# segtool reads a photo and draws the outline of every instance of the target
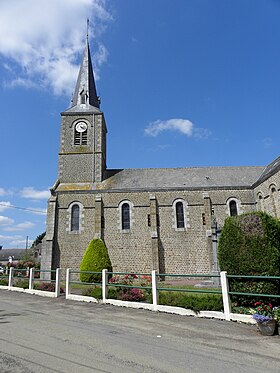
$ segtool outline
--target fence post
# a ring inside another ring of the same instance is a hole
[[[34,267],[30,268],[29,273],[29,290],[32,290],[33,288],[34,272],[34,268],[32,268]]]
[[[108,271],[107,269],[103,269],[102,272],[102,295],[103,303],[105,303],[108,296],[108,285],[107,287],[108,279]]]
[[[66,299],[68,299],[68,295],[70,295],[71,288],[70,287],[70,270],[68,267],[66,270],[66,290],[65,288],[66,295]]]
[[[55,296],[58,297],[60,296],[60,268],[57,268],[56,271],[56,277],[55,292]]]
[[[224,311],[225,319],[228,321],[232,320],[231,319],[231,315],[230,317],[231,311],[231,303],[229,295],[229,286],[227,276],[226,277],[227,273],[226,271],[221,271],[220,275],[221,277],[222,294]]]
[[[9,279],[8,286],[10,289],[13,285],[13,281],[14,267],[10,267],[9,274]]]
[[[158,279],[156,275],[156,271],[154,270],[152,270],[152,291],[153,309],[155,311],[157,311],[157,308],[159,299],[159,295],[157,287],[158,281]]]

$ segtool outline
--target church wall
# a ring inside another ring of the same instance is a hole
[[[58,216],[57,214],[58,222],[57,234],[56,255],[60,255],[60,267],[64,269],[69,268],[79,270],[80,263],[84,253],[90,241],[94,235],[94,194],[81,194],[77,193],[73,194],[68,194],[58,194]],[[78,202],[82,204],[83,208],[81,212],[81,232],[79,233],[69,231],[70,216],[69,207],[73,202]]]
[[[150,229],[147,224],[147,217],[149,213],[150,206],[149,195],[146,191],[142,193],[110,193],[102,195],[104,206],[104,217],[105,221],[104,240],[109,253],[114,270],[119,271],[150,272],[152,268],[152,262],[151,239]],[[132,203],[131,216],[131,229],[127,232],[121,231],[121,223],[119,206],[122,201],[128,201]]]
[[[203,213],[205,217],[204,193],[208,194],[210,198],[218,224],[222,225],[228,214],[226,202],[229,198],[235,198],[241,200],[241,213],[253,211],[255,207],[252,190],[220,190],[196,191],[161,191],[150,193],[146,191],[140,192],[106,192],[98,191],[102,198],[105,227],[102,231],[102,235],[110,256],[114,271],[150,272],[152,268],[152,234],[154,229],[148,225],[148,216],[150,212],[151,194],[156,197],[159,223],[157,230],[159,259],[160,265],[159,269],[161,273],[209,273],[212,267],[211,234],[209,237],[209,223],[204,225]],[[58,219],[57,248],[60,253],[60,267],[78,269],[85,250],[89,242],[95,235],[95,198],[98,193],[58,193]],[[75,201],[81,203],[83,207],[82,212],[82,229],[80,233],[69,232],[69,223],[70,219],[69,206]],[[186,229],[176,229],[174,225],[174,213],[173,202],[178,199],[186,201],[185,215]],[[131,229],[126,232],[121,231],[120,211],[119,206],[124,201],[128,201],[132,204]],[[211,216],[206,217],[210,223],[211,230]]]
[[[223,226],[225,219],[230,215],[229,208],[227,202],[232,199],[234,199],[240,202],[238,214],[241,214],[250,212],[255,211],[256,208],[255,203],[254,194],[251,189],[234,189],[230,190],[225,188],[224,190],[210,190],[209,195],[211,199],[212,204],[212,208],[217,221],[218,226]]]
[[[255,198],[257,205],[257,210],[264,211],[269,214],[275,217],[280,218],[280,194],[279,196],[280,190],[280,171],[279,171],[264,181],[259,185],[255,187],[254,192]]]

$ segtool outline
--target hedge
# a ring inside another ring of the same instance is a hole
[[[221,270],[234,275],[249,275],[256,276],[260,275],[275,276],[280,276],[280,222],[271,216],[263,212],[256,212],[227,218],[223,227],[219,241],[218,252],[219,265]],[[230,279],[230,290],[237,292],[263,293],[272,294],[280,294],[279,281],[234,280]],[[251,297],[244,297],[241,296],[233,298],[239,305],[250,305],[256,300]]]

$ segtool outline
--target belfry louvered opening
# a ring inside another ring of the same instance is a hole
[[[78,132],[75,128],[74,135],[74,145],[87,145],[88,133],[87,129],[83,132]]]

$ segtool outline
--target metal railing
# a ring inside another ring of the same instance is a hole
[[[8,278],[8,282],[7,286],[0,285],[0,288],[6,288],[9,290],[23,291],[35,294],[58,297],[60,294],[60,269],[45,271],[38,270],[33,268],[18,268],[10,267],[9,272],[7,276],[0,276],[2,277]],[[55,280],[42,280],[39,275],[36,279],[36,283],[41,282],[47,282],[55,284],[53,291],[48,289],[46,290],[34,289],[35,272],[41,274],[42,272],[46,272],[50,274],[55,273]]]
[[[110,272],[105,269],[101,272],[82,271],[78,271],[67,269],[66,274],[66,299],[72,299],[92,301],[129,306],[133,307],[150,309],[156,311],[172,307],[159,304],[159,293],[162,291],[172,292],[208,294],[221,295],[223,303],[223,311],[216,312],[223,315],[226,320],[236,319],[236,315],[232,313],[231,304],[231,296],[240,296],[272,298],[276,299],[280,298],[280,294],[268,294],[261,292],[257,293],[230,291],[230,280],[253,280],[278,281],[280,284],[280,276],[259,276],[229,275],[223,271],[219,274],[175,274],[157,273],[155,270],[150,273]],[[4,288],[10,290],[16,290],[16,280],[28,280],[28,289],[23,290],[32,293],[41,292],[33,288],[35,282],[46,281],[41,278],[43,273],[47,273],[50,278],[49,283],[55,283],[55,291],[51,294],[56,297],[60,295],[60,269],[45,271],[32,268],[17,269],[10,267],[8,275],[1,275],[0,279],[8,279],[8,286],[0,285],[0,288]],[[109,289],[113,287],[125,291],[131,289],[139,289],[148,292],[151,297],[150,303],[116,299],[109,299],[110,294]],[[209,288],[211,285],[205,288],[183,287],[176,285],[175,279],[200,280],[205,279],[213,279],[213,289]],[[71,292],[77,286],[78,288],[85,286],[92,286],[100,289],[100,297],[98,298],[78,295]],[[100,277],[100,281],[80,281],[79,276],[81,274],[95,275]],[[164,278],[172,279],[172,284],[166,285],[166,282],[160,281]],[[54,273],[55,273],[55,280],[50,279]],[[218,281],[221,286],[216,286]],[[40,293],[51,293],[43,291]],[[145,281],[142,281],[145,276]]]

